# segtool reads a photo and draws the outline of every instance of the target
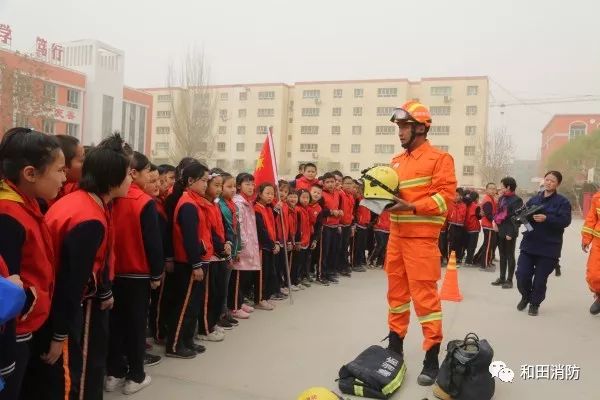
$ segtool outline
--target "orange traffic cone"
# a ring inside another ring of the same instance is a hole
[[[460,292],[458,282],[458,274],[456,264],[456,258],[454,250],[450,255],[443,284],[440,293],[440,299],[450,301],[460,302],[463,298]]]

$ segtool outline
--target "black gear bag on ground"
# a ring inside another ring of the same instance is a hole
[[[480,340],[476,334],[468,333],[464,340],[454,340],[448,343],[446,356],[440,368],[436,383],[433,388],[433,392],[436,397],[443,400],[489,400],[493,397],[495,389],[495,381],[489,371],[489,367],[492,362],[494,352],[487,340]]]
[[[343,393],[363,397],[381,399],[387,399],[401,386],[406,372],[406,367],[402,356],[393,351],[377,345],[373,345],[366,349],[353,361],[345,365],[340,369],[338,382],[339,388]]]

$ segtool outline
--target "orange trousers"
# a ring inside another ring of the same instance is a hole
[[[586,280],[591,291],[600,295],[600,238],[594,237],[591,245],[591,249],[588,257],[586,275]]]
[[[443,341],[441,303],[438,292],[437,282],[441,276],[440,252],[438,246],[438,238],[416,238],[398,237],[392,224],[387,250],[385,268],[388,279],[388,300],[389,308],[388,321],[390,330],[398,333],[400,337],[406,337],[410,319],[410,304],[412,300],[415,311],[422,328],[424,338],[423,348],[426,352],[434,345]]]

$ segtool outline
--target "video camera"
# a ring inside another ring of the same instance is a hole
[[[516,211],[516,215],[512,217],[513,221],[518,224],[522,224],[526,229],[526,230],[530,232],[534,230],[529,221],[529,217],[537,213],[545,207],[541,205],[536,205],[529,207],[524,205]]]

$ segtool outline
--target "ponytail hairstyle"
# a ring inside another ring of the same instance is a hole
[[[179,200],[188,186],[190,180],[195,181],[202,178],[208,171],[207,167],[199,162],[192,159],[191,163],[181,169],[181,176],[176,180],[171,194],[166,198],[165,206],[167,213],[171,222],[173,222],[175,209]]]
[[[109,193],[112,188],[119,187],[123,182],[127,176],[131,160],[130,155],[125,146],[125,143],[119,134],[115,134],[105,139],[98,145],[89,150],[84,161],[82,171],[82,176],[78,187],[88,192],[101,196]]]
[[[135,151],[134,150],[131,160],[131,169],[137,171],[142,171],[152,166],[148,158],[143,154],[139,152]]]
[[[191,157],[185,157],[181,159],[179,163],[175,169],[175,177],[176,181],[180,179],[185,168],[186,167],[194,162],[198,161]]]
[[[10,180],[15,186],[19,184],[21,171],[28,166],[32,166],[38,171],[43,173],[48,166],[54,162],[60,151],[60,145],[54,136],[48,135],[28,128],[16,127],[7,131],[4,135],[0,143],[0,178]]]

